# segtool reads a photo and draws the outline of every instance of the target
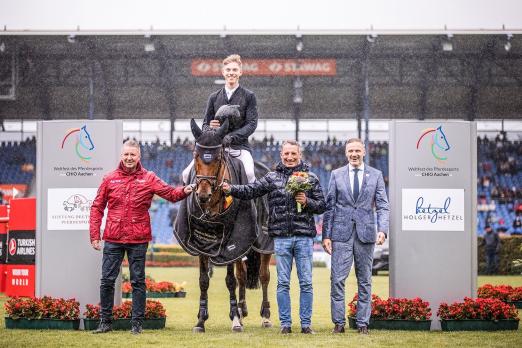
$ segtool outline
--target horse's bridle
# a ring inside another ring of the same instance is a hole
[[[196,186],[194,191],[198,190],[199,184],[203,181],[207,181],[210,185],[213,192],[218,185],[217,181],[221,168],[222,160],[221,162],[223,152],[223,148],[222,144],[211,146],[202,145],[198,143],[194,145],[198,148],[208,150],[215,150],[220,148],[219,154],[216,158],[220,161],[215,175],[196,175]]]

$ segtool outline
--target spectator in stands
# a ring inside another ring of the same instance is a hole
[[[300,307],[301,333],[312,334],[311,323],[313,295],[312,281],[313,249],[313,239],[317,233],[313,216],[322,213],[325,208],[324,196],[317,175],[309,173],[309,180],[312,185],[312,189],[297,193],[294,201],[285,188],[289,177],[296,172],[309,172],[309,167],[302,159],[301,149],[299,143],[289,139],[283,143],[280,154],[281,160],[275,171],[270,172],[260,179],[248,185],[231,185],[223,182],[223,190],[240,199],[251,199],[267,194],[270,214],[269,218],[268,233],[274,240],[274,248],[276,256],[277,276],[277,299],[282,334],[291,334],[291,323],[290,280],[292,265],[295,259],[300,289]],[[296,201],[303,206],[302,211],[298,213]]]
[[[514,220],[513,221],[513,225],[512,223],[513,230],[512,234],[522,234],[522,219],[520,215],[520,214],[517,213],[517,214]]]
[[[152,198],[156,194],[172,202],[178,201],[185,198],[192,190],[190,186],[175,188],[169,186],[150,171],[145,170],[140,163],[140,146],[135,140],[129,140],[124,143],[121,152],[121,160],[117,169],[104,177],[90,211],[90,239],[92,247],[97,250],[101,250],[100,228],[106,206],[108,210],[107,221],[103,236],[104,243],[103,250],[102,275],[100,288],[101,320],[98,329],[93,333],[105,333],[112,330],[112,310],[114,302],[114,284],[119,273],[124,254],[127,253],[132,287],[132,334],[141,334],[144,316],[146,297],[145,272],[145,257],[149,242],[152,238],[149,214]]]
[[[249,183],[255,182],[254,163],[250,147],[248,143],[248,137],[253,134],[257,127],[258,118],[256,97],[253,92],[239,85],[239,80],[242,73],[242,64],[240,55],[235,54],[227,57],[223,60],[223,66],[222,73],[225,80],[225,86],[219,90],[210,95],[203,124],[203,130],[210,128],[220,128],[220,122],[214,118],[219,108],[224,105],[239,105],[239,111],[241,119],[238,125],[233,122],[229,123],[229,133],[223,138],[223,145],[232,147],[229,150],[230,154],[243,162],[244,167]],[[193,160],[183,172],[183,179],[186,184],[189,174],[194,162]]]
[[[368,334],[368,328],[371,312],[371,282],[374,244],[383,244],[388,233],[389,219],[389,206],[382,173],[378,170],[364,164],[365,149],[364,144],[360,139],[354,138],[347,141],[345,151],[348,164],[333,171],[331,175],[327,198],[327,209],[324,215],[323,228],[323,246],[325,251],[332,255],[331,274],[331,312],[332,320],[335,325],[332,333],[343,333],[346,319],[345,290],[345,281],[349,274],[353,262],[355,262],[358,290],[358,299],[356,323],[360,334]],[[374,206],[376,211],[377,227],[374,221]]]
[[[486,273],[489,274],[496,274],[498,270],[498,260],[501,243],[500,245],[500,239],[497,232],[495,232],[491,226],[487,225],[485,229],[484,239],[482,244],[485,248],[487,268]]]

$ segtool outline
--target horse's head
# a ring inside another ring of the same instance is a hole
[[[447,151],[451,148],[444,133],[442,129],[442,126],[439,126],[436,130],[436,132],[434,136],[434,143],[442,150]]]
[[[196,176],[196,187],[195,192],[200,204],[205,204],[209,202],[213,193],[218,188],[219,184],[218,180],[222,169],[223,151],[222,141],[224,136],[228,133],[229,121],[225,120],[223,124],[218,129],[209,129],[203,132],[192,118],[191,123],[191,129],[196,141],[194,152],[194,165]]]
[[[80,130],[79,140],[82,147],[90,151],[92,151],[94,149],[94,145],[90,136],[86,128],[86,125],[84,125]]]

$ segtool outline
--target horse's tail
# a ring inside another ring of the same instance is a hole
[[[252,249],[251,248],[247,255],[246,266],[247,270],[246,287],[248,289],[255,289],[259,288],[259,284],[260,268],[261,258],[259,253]]]

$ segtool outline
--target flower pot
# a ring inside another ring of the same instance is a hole
[[[514,306],[518,309],[522,309],[522,301],[514,301],[512,302],[508,301],[505,303],[512,305],[516,305]]]
[[[518,330],[519,321],[514,319],[504,319],[496,321],[490,320],[473,319],[469,319],[457,320],[449,319],[447,320],[441,320],[441,327],[443,331],[485,331],[508,330]]]
[[[132,293],[122,293],[122,298],[130,298],[132,297]]]
[[[47,319],[25,319],[27,318],[14,319],[7,317],[5,319],[5,325],[7,329],[43,329],[66,330],[78,330],[79,328],[80,320],[69,320]]]
[[[431,320],[404,320],[398,319],[384,320],[380,320],[370,319],[368,328],[371,329],[396,330],[407,330],[422,331],[426,331],[430,330]],[[356,320],[354,317],[348,317],[349,327],[353,329],[357,329]]]
[[[175,297],[183,298],[186,297],[186,292],[184,291],[179,291],[175,293]]]
[[[143,329],[161,329],[165,328],[166,318],[158,318],[156,319],[145,319],[143,322]],[[131,319],[116,319],[112,321],[112,330],[130,330],[132,325]],[[93,330],[97,329],[99,323],[99,319],[84,319],[84,326],[85,330]]]

